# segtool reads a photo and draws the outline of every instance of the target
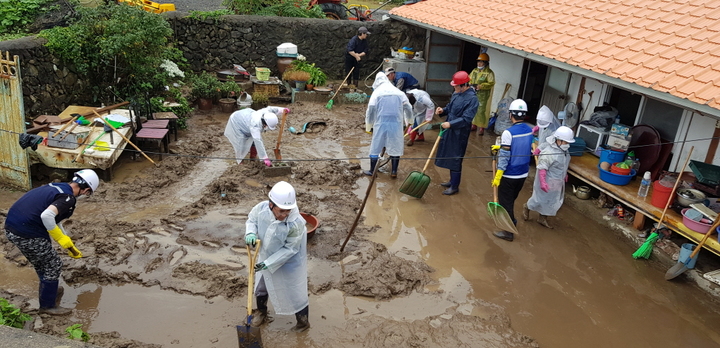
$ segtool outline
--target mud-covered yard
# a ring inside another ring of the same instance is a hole
[[[322,225],[308,243],[311,330],[297,335],[286,330],[294,324],[294,317],[283,317],[262,329],[265,346],[350,347],[430,347],[445,346],[490,347],[537,347],[533,339],[514,331],[502,307],[479,300],[469,302],[437,285],[432,269],[421,258],[387,250],[386,246],[366,239],[380,228],[360,222],[344,253],[339,251],[360,206],[369,180],[360,174],[361,157],[366,157],[370,138],[364,131],[364,106],[338,104],[328,111],[323,104],[295,103],[286,125],[300,130],[305,121],[325,121],[301,136],[284,132],[281,147],[282,158],[292,164],[292,175],[267,178],[261,162],[235,164],[232,147],[222,134],[229,115],[218,111],[195,113],[189,120],[189,126],[171,146],[174,156],[164,157],[155,168],[139,156],[135,161],[125,156],[116,164],[114,181],[104,182],[93,196],[79,200],[76,212],[64,225],[85,257],[78,260],[63,256],[65,291],[63,305],[77,308],[72,316],[62,317],[41,316],[34,324],[34,331],[65,337],[65,327],[81,322],[92,337],[90,342],[105,347],[231,347],[236,345],[235,326],[244,322],[247,291],[247,256],[243,239],[245,218],[253,206],[267,197],[268,190],[278,180],[287,180],[297,188],[299,210],[316,216]],[[18,279],[3,279],[0,294],[37,317],[37,294],[31,268],[16,248],[1,235],[0,246],[5,257],[3,269],[21,267],[23,276]],[[0,214],[4,215],[21,193],[9,192],[0,199]],[[278,132],[272,130],[264,134],[266,148],[272,159]],[[136,333],[133,324],[151,316],[153,321],[142,325],[148,332]],[[407,152],[427,157],[428,147],[415,147]],[[399,182],[410,169],[401,170]],[[168,300],[167,305],[153,305]]]

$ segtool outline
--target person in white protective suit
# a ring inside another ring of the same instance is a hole
[[[373,85],[373,92],[370,98],[365,120],[367,133],[372,130],[372,139],[369,154],[371,165],[369,171],[364,171],[364,175],[372,175],[382,149],[385,148],[387,153],[390,157],[392,166],[391,177],[396,178],[400,158],[404,151],[403,137],[404,127],[412,122],[412,107],[406,95],[392,84],[383,72],[378,72]]]
[[[256,327],[273,320],[268,314],[267,301],[271,299],[276,313],[280,315],[295,314],[297,323],[291,330],[301,332],[309,329],[309,304],[307,280],[307,235],[306,222],[299,213],[296,201],[296,192],[292,185],[284,181],[280,181],[273,186],[268,195],[269,200],[257,204],[250,212],[246,224],[245,240],[248,245],[255,245],[258,239],[262,241],[257,259],[262,261],[254,266],[257,273],[254,286],[257,304],[257,312],[252,319],[251,325]]]
[[[424,131],[431,127],[430,123],[419,128],[415,131],[411,130],[426,121],[432,121],[435,110],[435,106],[429,94],[425,91],[418,89],[413,89],[406,92],[407,94],[412,96],[413,98],[408,97],[413,107],[412,109],[413,113],[413,123],[408,127],[409,137],[408,141],[406,143],[407,146],[412,146],[416,140],[419,141],[424,141]]]
[[[540,214],[538,221],[541,225],[551,229],[552,227],[547,220],[547,216],[555,216],[557,212],[563,204],[565,187],[567,176],[567,172],[570,161],[569,149],[570,143],[574,142],[574,133],[569,127],[561,126],[556,130],[554,134],[545,139],[547,145],[543,146],[538,158],[537,171],[534,182],[532,195],[528,201],[523,207],[523,217],[526,222],[529,218],[529,210],[536,211]]]
[[[549,107],[543,105],[538,112],[537,119],[537,125],[533,129],[533,133],[537,134],[538,142],[538,146],[533,152],[534,155],[538,155],[543,147],[550,145],[545,141],[548,137],[553,135],[557,129],[561,126],[561,123],[553,114]]]
[[[263,160],[266,166],[271,167],[272,163],[268,156],[263,144],[262,133],[265,129],[275,130],[279,117],[284,113],[290,113],[289,109],[278,107],[270,106],[256,111],[248,108],[236,111],[231,114],[226,127],[224,134],[233,146],[237,163],[240,164],[250,150],[250,159],[255,159],[259,154],[259,158]]]

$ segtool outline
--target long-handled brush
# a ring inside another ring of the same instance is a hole
[[[350,71],[345,78],[336,91],[330,99],[326,105],[327,110],[331,110],[334,103],[334,99],[336,95],[337,95],[344,84],[350,76],[354,70],[355,67],[352,67]]]
[[[637,251],[634,253],[632,255],[634,259],[643,258],[648,259],[652,253],[654,244],[659,238],[659,234],[656,232],[652,232],[650,235]]]

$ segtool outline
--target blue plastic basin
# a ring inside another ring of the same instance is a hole
[[[599,172],[600,172],[599,176],[602,181],[615,185],[622,186],[626,185],[630,182],[632,177],[635,176],[636,172],[635,170],[631,170],[631,173],[628,175],[621,175],[610,172],[603,169],[598,165]]]

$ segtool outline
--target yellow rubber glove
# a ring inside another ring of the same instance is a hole
[[[504,170],[497,170],[494,178],[492,182],[492,186],[494,187],[499,186],[501,179],[504,173]]]
[[[497,155],[498,152],[500,148],[500,145],[492,145],[491,148],[491,152],[493,156]]]
[[[373,124],[370,124],[366,123],[365,128],[366,133],[367,133],[371,134],[373,129]]]
[[[66,249],[73,247],[74,247],[74,245],[72,241],[68,236],[64,234],[58,225],[56,225],[52,230],[48,230],[49,235],[63,248]]]
[[[71,246],[73,247],[68,248],[68,255],[72,257],[77,259],[82,258],[82,254],[75,246]]]

